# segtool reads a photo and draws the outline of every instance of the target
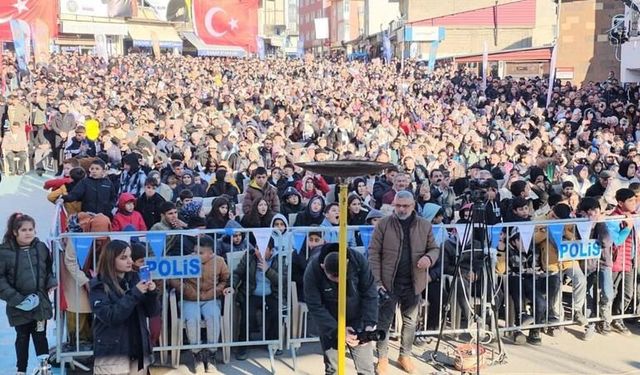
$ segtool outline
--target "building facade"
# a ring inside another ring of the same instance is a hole
[[[620,78],[621,82],[627,83],[634,82],[640,82],[640,12],[627,6],[625,9],[625,25],[627,25],[629,36],[629,41],[621,45]]]

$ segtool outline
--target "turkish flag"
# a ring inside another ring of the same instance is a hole
[[[51,36],[57,36],[58,32],[57,20],[58,4],[58,0],[0,0],[0,41],[13,41],[10,25],[11,19],[26,21],[30,26],[34,25],[36,20],[39,19],[47,25]]]
[[[256,52],[256,37],[258,33],[258,15],[259,0],[194,0],[193,7],[193,11],[196,33],[205,44],[214,45],[237,46],[243,48],[250,52]]]

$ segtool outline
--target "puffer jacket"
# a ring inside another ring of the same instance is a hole
[[[623,222],[610,221],[605,223],[609,229],[610,233],[614,234],[612,252],[612,272],[630,272],[632,268],[634,243],[635,230],[629,227],[623,226]],[[617,206],[611,213],[612,216],[621,215],[626,214],[620,210]]]
[[[247,296],[252,294],[255,290],[257,286],[256,276],[257,264],[257,257],[254,251],[247,251],[233,272],[233,278],[236,302],[242,305],[246,300]],[[274,252],[271,261],[271,265],[267,270],[265,276],[270,282],[273,297],[278,295],[278,291],[281,286],[278,282],[279,259],[279,255]],[[284,299],[286,295],[286,288],[287,272],[286,267],[283,263],[282,278],[283,286],[282,294]]]
[[[246,215],[250,212],[253,202],[261,198],[264,198],[269,206],[270,210],[274,212],[280,212],[280,202],[276,188],[267,183],[261,189],[253,179],[249,185],[245,193],[244,198],[242,203],[242,207],[244,215]]]
[[[216,297],[221,298],[223,295],[224,289],[228,286],[230,274],[226,263],[223,257],[214,254],[210,260],[201,264],[201,278],[177,279],[173,279],[168,282],[175,289],[180,290],[181,284],[183,287],[183,299],[189,301],[205,301],[212,300]],[[198,279],[200,289],[198,290]]]
[[[383,218],[376,224],[368,249],[370,266],[378,286],[382,286],[389,291],[393,290],[394,283],[400,258],[400,253],[404,236],[401,223],[395,214]],[[431,222],[416,215],[410,227],[411,238],[410,239],[411,259],[414,290],[415,294],[420,294],[425,290],[427,283],[427,270],[419,269],[417,265],[419,259],[427,254],[431,259],[432,267],[438,259],[440,250],[433,235]]]
[[[559,255],[558,254],[557,244],[551,239],[546,226],[537,226],[534,231],[534,241],[537,251],[539,251],[540,255],[541,268],[547,272],[554,273],[571,268],[575,265],[575,261],[566,261],[560,262],[558,259]],[[577,231],[574,225],[564,225],[563,236],[563,240],[568,241],[578,240],[576,234]]]
[[[133,202],[135,205],[136,199],[131,193],[122,193],[118,201],[118,211],[114,216],[112,222],[112,231],[146,231],[147,227],[141,214],[137,211],[127,212],[124,206],[129,202]]]
[[[10,326],[24,325],[33,321],[48,320],[53,316],[53,307],[48,295],[47,291],[57,285],[52,269],[53,260],[46,244],[36,238],[26,249],[20,249],[16,242],[7,242],[0,244],[0,299],[6,301],[6,312]],[[24,311],[16,308],[26,297],[33,293],[38,294],[41,303],[31,311]]]
[[[111,181],[107,178],[96,179],[88,177],[77,183],[73,190],[69,194],[62,196],[64,202],[82,201],[82,211],[86,212],[101,213],[111,218],[112,216],[112,208],[114,207],[116,199],[116,191]]]
[[[126,292],[120,296],[111,286],[109,294],[106,290],[106,283],[100,275],[90,282],[90,300],[94,315],[93,326],[93,335],[94,339],[93,348],[95,357],[130,355],[132,351],[130,335],[137,335],[142,345],[142,353],[145,358],[149,358],[152,353],[147,325],[147,318],[160,315],[160,304],[157,290],[143,294],[134,286],[141,280],[136,272],[127,272],[119,284]],[[137,324],[132,324],[140,328],[138,332],[131,332],[132,319],[137,319]]]

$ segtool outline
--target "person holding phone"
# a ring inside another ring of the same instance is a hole
[[[133,263],[130,246],[126,241],[114,240],[101,252],[98,264],[96,278],[91,281],[90,300],[94,315],[93,325],[94,347],[94,374],[124,375],[145,374],[150,363],[152,354],[147,323],[147,317],[159,316],[160,306],[155,283],[151,280],[141,280],[139,274],[133,271]]]

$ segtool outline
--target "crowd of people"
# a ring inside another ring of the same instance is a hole
[[[431,225],[469,222],[473,209],[471,198],[481,189],[488,225],[585,217],[597,222],[608,216],[625,216],[621,222],[595,224],[591,236],[605,249],[600,259],[578,262],[558,261],[558,244],[548,240],[546,226],[537,226],[529,252],[514,227],[506,227],[497,242],[495,272],[514,286],[503,293],[514,300],[517,326],[560,321],[565,313],[555,308],[564,276],[571,279],[574,302],[570,317],[585,328],[584,339],[590,339],[595,332],[630,334],[623,320],[612,317],[637,308],[635,232],[633,217],[640,205],[640,176],[637,146],[640,142],[639,85],[623,85],[611,74],[604,82],[554,83],[550,89],[545,78],[489,78],[486,87],[475,70],[443,64],[430,73],[419,61],[389,64],[307,58],[303,60],[247,60],[130,54],[105,61],[90,55],[56,54],[47,65],[31,65],[28,73],[5,65],[6,98],[0,97],[2,153],[13,174],[23,174],[29,162],[40,175],[51,164],[59,176],[46,182],[51,202],[65,203],[64,229],[71,231],[170,231],[180,229],[230,229],[226,233],[199,238],[175,235],[167,236],[165,255],[199,254],[202,261],[217,265],[199,283],[210,287],[185,293],[185,319],[189,343],[195,342],[200,315],[209,317],[207,343],[219,341],[220,300],[232,294],[245,311],[260,305],[267,311],[263,337],[277,337],[277,318],[278,258],[290,245],[289,227],[319,227],[305,237],[307,251],[292,255],[291,279],[297,282],[301,300],[307,292],[305,272],[312,256],[327,257],[326,244],[336,242],[339,213],[335,180],[300,168],[296,163],[344,159],[366,159],[395,164],[379,175],[363,176],[349,180],[348,225],[374,225],[371,243],[357,231],[349,232],[350,247],[367,247],[375,287],[386,296],[376,323],[388,330],[397,303],[401,307],[404,325],[400,365],[409,373],[414,367],[408,358],[418,319],[418,308],[426,299],[429,313],[424,331],[437,328],[441,294],[450,289],[445,276],[453,273],[461,233],[449,229],[439,252],[419,252],[432,245]],[[161,286],[121,277],[145,257],[138,245],[98,239],[102,254],[67,270],[86,289],[84,298],[99,302],[133,294],[128,302],[139,319],[121,320],[71,300],[67,310],[86,317],[68,327],[71,335],[91,340],[105,331],[91,316],[92,311],[100,322],[138,329],[145,316],[154,316],[156,307],[149,298],[186,282]],[[240,228],[276,228],[266,252],[256,251],[256,238]],[[516,344],[541,344],[540,329],[530,329],[528,337],[518,330],[512,337]],[[460,280],[467,290],[479,282],[477,265],[469,264]],[[399,246],[397,262],[388,266],[379,254],[389,241]],[[229,270],[227,254],[240,248],[247,251],[239,267]],[[139,370],[146,366],[147,346],[134,352]],[[257,322],[242,320],[241,340],[249,337]],[[160,322],[152,317],[148,337],[156,345]],[[565,225],[564,240],[580,239],[573,225]],[[102,348],[102,355],[120,355],[130,347]],[[196,359],[210,363],[209,352],[194,349]],[[461,300],[463,323],[470,324],[471,312]],[[386,342],[377,343],[379,359],[386,359]],[[102,265],[87,264],[93,259],[102,259],[106,249],[112,249]],[[247,359],[247,347],[238,347],[236,358]],[[386,373],[387,362],[379,360],[378,373]],[[10,51],[5,51],[4,62],[15,60]],[[11,232],[4,243],[16,247]],[[535,301],[530,312],[521,301]],[[231,286],[230,275],[236,280],[250,281]],[[587,321],[591,316],[604,319],[596,324]]]

